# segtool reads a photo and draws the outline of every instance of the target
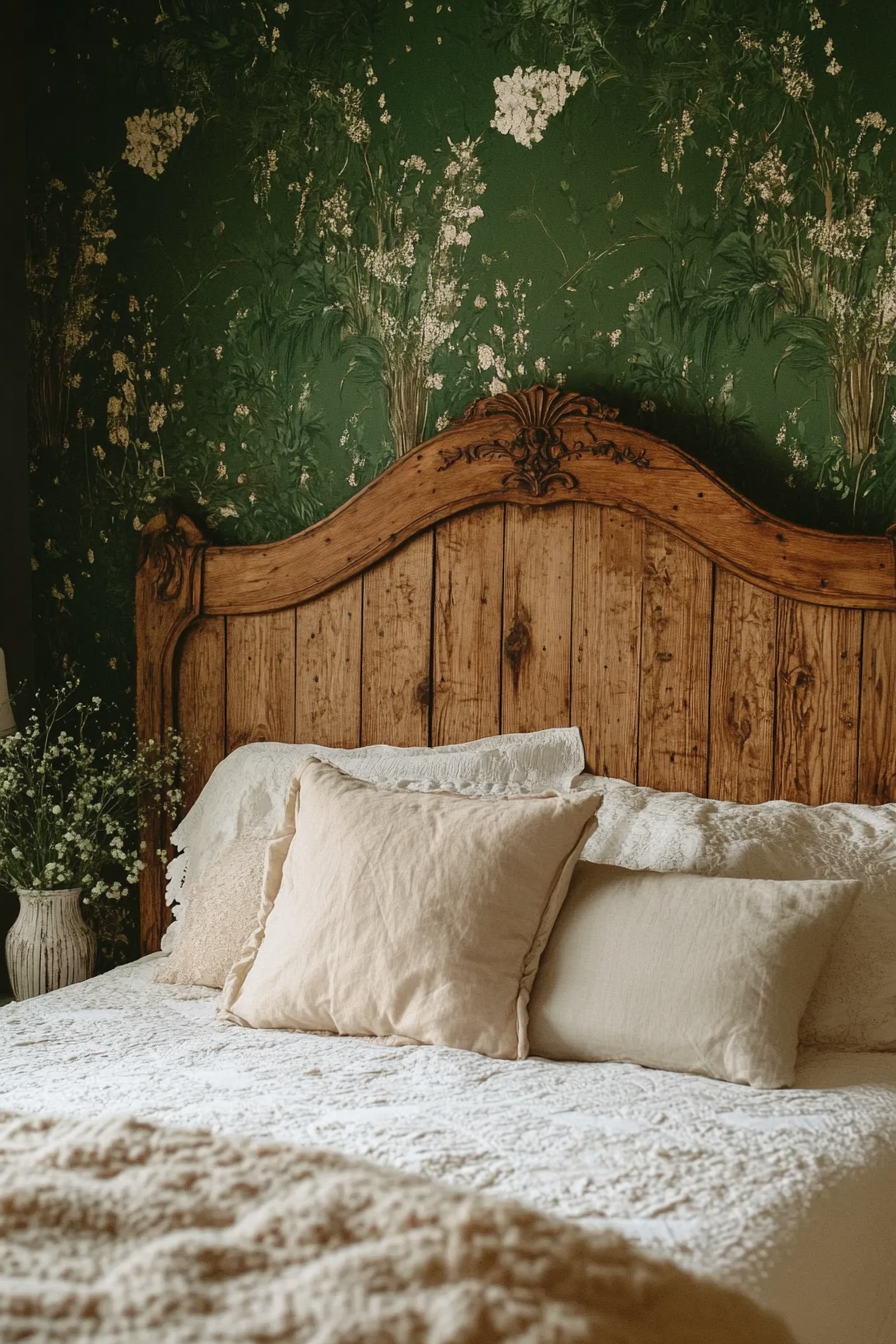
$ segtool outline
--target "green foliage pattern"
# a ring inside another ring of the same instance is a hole
[[[619,405],[624,417],[680,443],[761,504],[790,519],[835,530],[882,532],[896,512],[896,265],[893,115],[857,61],[865,2],[718,0],[435,0],[175,0],[127,5],[41,0],[33,14],[29,247],[34,578],[45,678],[76,668],[83,681],[126,706],[131,688],[133,570],[141,525],[165,505],[187,512],[225,544],[283,538],[320,518],[477,396],[538,381],[565,383]]]

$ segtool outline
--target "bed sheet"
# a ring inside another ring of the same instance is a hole
[[[649,1250],[741,1289],[782,1314],[802,1344],[892,1344],[896,1336],[896,1055],[803,1054],[795,1089],[772,1092],[627,1065],[500,1061],[437,1047],[391,1048],[363,1040],[245,1029],[214,1021],[217,991],[154,984],[152,956],[78,986],[0,1009],[0,1110],[61,1115],[128,1113],[164,1125],[207,1127],[219,1133],[248,1134],[345,1152],[446,1182],[521,1200],[543,1211],[593,1227],[613,1226]]]

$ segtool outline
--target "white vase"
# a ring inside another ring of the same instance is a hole
[[[19,914],[6,939],[6,958],[13,993],[16,1000],[22,1000],[86,980],[92,973],[96,951],[96,936],[83,919],[80,900],[81,888],[48,891],[17,889],[20,905]]]

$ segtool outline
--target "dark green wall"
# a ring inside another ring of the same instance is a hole
[[[2,175],[4,188],[0,202],[0,253],[2,257],[2,303],[0,307],[0,380],[5,423],[0,442],[0,573],[3,577],[0,605],[0,645],[5,651],[9,680],[14,687],[32,673],[28,463],[26,386],[28,369],[26,344],[27,312],[24,264],[25,126],[23,75],[23,19],[21,3],[17,0],[4,6],[4,42],[2,50],[2,117],[7,130],[2,147]]]
[[[893,20],[866,0],[727,4],[720,0],[502,0],[322,1],[315,6],[218,0],[115,6],[43,0],[30,9],[28,106],[32,307],[31,448],[35,600],[43,675],[73,660],[94,685],[126,703],[131,678],[133,566],[139,525],[167,502],[187,510],[225,542],[283,537],[327,513],[405,447],[492,386],[561,381],[621,406],[624,418],[671,438],[777,514],[827,529],[881,532],[896,516],[896,403],[888,368],[896,325]],[[528,146],[496,127],[495,82],[520,67],[562,80],[568,99]],[[162,161],[140,131],[171,138]]]
[[[25,136],[23,73],[23,15],[20,0],[5,0],[3,11],[4,43],[0,54],[2,117],[6,131],[0,151],[4,189],[0,203],[0,227],[3,301],[0,305],[0,383],[4,413],[4,431],[0,441],[0,645],[4,649],[9,682],[14,688],[33,674],[33,637],[31,616],[28,459],[26,399],[27,362],[26,341],[26,297],[23,258],[24,230]],[[0,946],[15,917],[17,902],[11,893],[0,886]],[[0,956],[0,998],[11,993],[5,959]]]

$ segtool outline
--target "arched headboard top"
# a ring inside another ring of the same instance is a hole
[[[565,500],[615,506],[654,521],[730,572],[778,595],[825,605],[896,610],[896,565],[893,542],[887,538],[824,533],[785,522],[755,507],[682,450],[642,431],[618,424],[616,412],[585,396],[538,386],[474,402],[448,429],[399,460],[327,519],[284,541],[258,546],[208,547],[205,557],[202,606],[207,616],[258,613],[306,602],[353,577],[429,526],[466,509],[495,501],[544,506]]]
[[[186,795],[193,799],[218,761],[244,743],[270,740],[340,746],[439,746],[507,732],[566,725],[580,728],[590,770],[657,788],[752,803],[783,797],[807,803],[896,801],[896,555],[891,538],[832,535],[784,523],[750,504],[680,450],[647,434],[618,425],[616,413],[583,396],[537,387],[476,402],[442,434],[405,456],[325,521],[287,540],[264,546],[212,546],[188,518],[157,516],[146,525],[137,584],[137,732],[147,740],[176,725],[197,748]],[[167,919],[159,867],[150,863],[140,878],[143,950],[156,948]],[[158,820],[143,837],[151,854],[167,840]]]

